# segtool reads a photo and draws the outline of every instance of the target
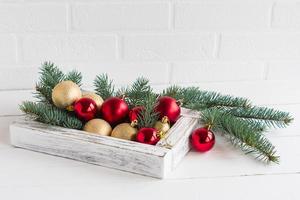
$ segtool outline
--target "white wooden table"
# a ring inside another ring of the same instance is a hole
[[[214,149],[207,153],[201,154],[191,151],[170,178],[165,180],[160,180],[101,167],[62,158],[11,147],[9,141],[8,124],[20,115],[17,104],[22,100],[31,98],[30,90],[24,90],[0,91],[1,102],[0,107],[0,199],[32,199],[46,199],[70,199],[74,200],[85,199],[144,199],[187,199],[191,200],[198,199],[273,199],[300,199],[299,189],[300,181],[300,96],[298,82],[275,81],[266,83],[262,82],[237,84],[229,82],[226,87],[215,84],[206,85],[208,89],[217,89],[223,92],[251,97],[255,103],[262,105],[268,105],[291,112],[295,118],[294,124],[287,129],[273,131],[267,135],[276,146],[281,156],[281,165],[264,165],[243,154],[221,138],[217,136],[217,142]]]

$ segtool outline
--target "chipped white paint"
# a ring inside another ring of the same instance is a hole
[[[169,174],[177,165],[190,149],[188,138],[192,130],[197,124],[197,119],[185,116],[181,116],[170,130],[167,136],[163,139],[155,146],[120,139],[106,136],[99,136],[82,131],[53,126],[22,118],[14,122],[10,125],[11,143],[15,146],[35,151],[68,158],[102,166],[159,178],[163,178]],[[184,109],[183,114],[187,111]]]

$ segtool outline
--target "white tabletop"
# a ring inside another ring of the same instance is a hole
[[[294,84],[290,83],[273,85],[272,87],[268,84],[258,88],[246,84],[242,86],[246,89],[242,91],[232,88],[227,91],[232,92],[238,91],[239,95],[248,96],[246,88],[251,87],[254,92],[248,94],[257,104],[266,105],[291,112],[295,119],[294,123],[287,129],[275,130],[265,135],[273,142],[281,156],[281,161],[279,165],[265,165],[241,153],[239,149],[233,147],[223,138],[217,135],[217,143],[211,151],[204,154],[190,152],[168,179],[161,180],[133,174],[71,160],[12,147],[9,144],[9,133],[8,126],[20,113],[17,106],[20,101],[30,96],[30,91],[0,91],[2,101],[0,108],[0,199],[43,199],[70,199],[74,200],[85,199],[144,199],[187,199],[191,200],[198,199],[252,199],[256,198],[263,199],[299,199],[300,171],[300,127],[299,123],[300,109],[300,92]]]

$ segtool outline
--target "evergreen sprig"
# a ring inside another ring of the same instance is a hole
[[[77,119],[74,115],[65,110],[60,109],[54,106],[52,102],[52,91],[55,86],[62,81],[66,80],[70,80],[79,85],[81,85],[82,77],[81,73],[74,70],[65,75],[58,67],[54,65],[55,64],[50,62],[46,62],[41,65],[40,71],[40,77],[38,82],[36,85],[36,89],[35,96],[38,100],[38,103],[28,101],[24,102],[20,105],[20,109],[25,113],[33,117],[36,120],[48,124],[60,126],[68,128],[81,129],[83,125],[81,121]]]
[[[127,88],[124,92],[124,94],[126,98],[126,100],[130,107],[145,105],[146,104],[145,101],[147,102],[153,97],[151,96],[155,96],[150,85],[149,84],[149,80],[146,79],[142,77],[139,78],[132,84],[130,88]]]
[[[157,97],[156,95],[152,93],[148,93],[144,98],[135,103],[138,103],[136,104],[143,107],[143,108],[139,114],[138,117],[138,123],[137,125],[139,129],[145,127],[153,127],[155,123],[159,118],[159,114],[156,112],[154,108],[156,107],[157,101]]]
[[[262,135],[262,131],[252,127],[249,123],[228,113],[223,112],[215,108],[211,109],[206,109],[202,111],[201,116],[201,121],[206,124],[211,126],[211,129],[216,132],[221,132],[230,139],[231,143],[235,146],[237,146],[243,150],[247,154],[251,154],[255,155],[257,159],[268,162],[272,162],[279,163],[279,156],[276,155],[276,151],[274,146]]]
[[[263,107],[251,106],[253,107],[245,108],[235,108],[228,110],[228,112],[235,116],[242,118],[251,122],[259,122],[266,126],[270,128],[283,128],[289,125],[293,120],[293,119],[288,112],[285,112],[277,110],[271,108]]]
[[[274,147],[265,137],[263,133],[269,128],[279,128],[288,126],[293,120],[289,113],[276,110],[264,107],[253,106],[248,99],[229,95],[223,95],[216,92],[204,91],[197,87],[187,87],[171,86],[165,89],[162,93],[158,94],[154,93],[150,85],[148,80],[142,77],[137,79],[130,87],[121,88],[116,91],[112,80],[106,74],[102,74],[95,77],[94,84],[96,93],[104,99],[114,96],[124,96],[126,101],[130,107],[141,106],[144,108],[138,116],[138,128],[147,127],[153,127],[154,123],[158,120],[159,116],[154,110],[159,96],[170,96],[182,102],[182,106],[190,109],[200,111],[202,122],[211,126],[214,131],[223,133],[234,145],[239,147],[248,154],[254,154],[258,159],[269,162],[278,162],[279,158]],[[45,62],[40,69],[40,78],[36,86],[36,91],[35,96],[39,102],[24,102],[20,105],[20,109],[25,113],[31,116],[36,120],[44,123],[59,126],[76,129],[82,129],[83,123],[75,117],[73,113],[55,107],[52,102],[52,89],[60,82],[66,80],[70,80],[81,86],[82,76],[80,72],[74,71],[65,74],[56,66],[50,62]]]
[[[115,92],[115,87],[112,80],[109,79],[107,74],[101,74],[95,77],[97,78],[94,81],[94,83],[96,94],[100,95],[104,100],[110,97],[114,96]]]
[[[80,87],[82,79],[82,75],[81,73],[74,70],[70,72],[66,75],[56,66],[51,62],[47,62],[43,63],[40,69],[40,76],[39,80],[36,85],[36,88],[35,97],[41,102],[52,104],[52,90],[56,85],[62,81],[66,80],[70,80],[79,85]]]
[[[42,102],[34,103],[36,102],[24,101],[20,106],[20,110],[34,118],[37,121],[52,125],[60,126],[68,128],[77,129],[82,129],[83,124],[80,120],[70,113],[64,110],[62,110],[52,105],[43,103]]]
[[[201,89],[197,87],[188,87],[184,88],[177,86],[171,86],[163,91],[162,95],[170,96],[176,99],[181,99],[184,107],[195,110],[200,110],[213,107],[248,107],[250,106],[250,102],[248,99],[240,97],[234,97],[230,95],[223,95],[219,93],[215,92],[199,90]]]
[[[82,78],[82,74],[79,72],[75,70],[73,70],[68,73],[66,75],[64,79],[65,80],[69,80],[73,82],[79,86],[81,86]]]

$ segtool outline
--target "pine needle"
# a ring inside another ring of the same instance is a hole
[[[251,122],[260,122],[264,124],[266,126],[270,128],[283,128],[289,125],[293,120],[293,119],[288,112],[285,112],[265,107],[261,107],[251,106],[253,107],[245,108],[238,108],[230,109],[228,112],[235,116],[246,119],[247,120]]]
[[[97,78],[94,81],[95,90],[97,94],[101,96],[104,100],[110,97],[114,96],[115,88],[114,84],[113,86],[113,81],[109,79],[107,74],[101,74],[95,77]]]
[[[279,163],[279,156],[276,155],[276,151],[274,146],[261,134],[261,131],[254,128],[245,121],[232,115],[228,113],[223,112],[215,108],[212,109],[207,109],[202,111],[201,118],[202,122],[206,123],[211,125],[213,131],[220,132],[229,138],[230,142],[235,146],[237,146],[241,149],[247,154],[251,154],[261,161]]]
[[[28,101],[24,101],[20,106],[20,110],[29,115],[35,120],[41,122],[52,125],[60,126],[68,128],[77,129],[82,129],[82,125],[83,126],[82,122],[73,115],[64,110],[62,110],[52,105],[43,103],[37,103]]]

